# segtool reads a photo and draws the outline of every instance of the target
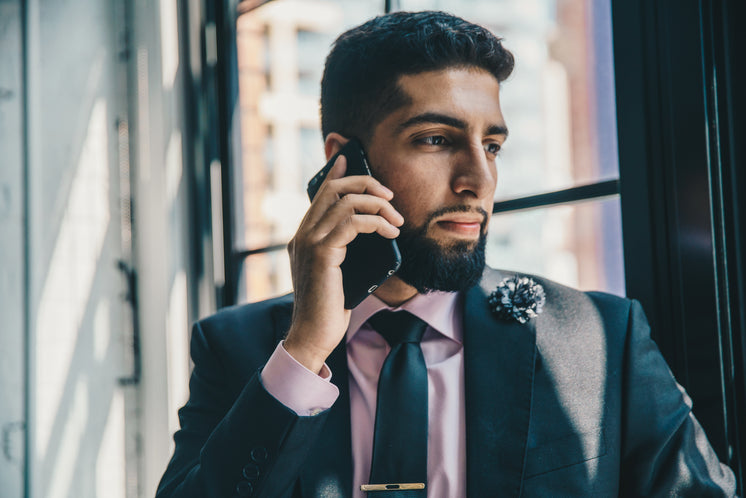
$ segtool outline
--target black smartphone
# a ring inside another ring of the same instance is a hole
[[[401,264],[401,255],[397,244],[395,240],[388,239],[376,233],[368,234],[358,234],[358,235],[347,247],[346,256],[341,266],[343,278],[343,287],[345,300],[344,305],[345,309],[352,309],[357,305],[397,271]],[[352,137],[308,183],[307,193],[312,200],[340,154],[345,156],[347,161],[347,167],[345,176],[364,175],[372,176],[364,150],[360,141]]]

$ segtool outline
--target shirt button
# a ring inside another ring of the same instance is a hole
[[[258,466],[253,463],[249,463],[243,468],[242,473],[244,477],[248,480],[254,480],[258,478],[260,474],[260,470]]]
[[[239,496],[244,497],[250,497],[253,491],[253,487],[252,484],[246,481],[240,481],[236,487],[236,491]]]
[[[268,459],[268,453],[265,447],[257,447],[252,449],[250,454],[253,461],[257,463],[263,463]]]

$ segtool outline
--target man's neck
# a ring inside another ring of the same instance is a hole
[[[397,307],[416,296],[418,293],[416,289],[410,285],[406,283],[396,276],[393,276],[385,281],[374,293],[374,295],[389,306],[393,307]]]

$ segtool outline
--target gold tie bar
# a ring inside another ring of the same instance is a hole
[[[390,484],[364,484],[360,486],[361,490],[366,492],[373,491],[385,491],[404,490],[408,490],[425,489],[425,483],[392,483]]]

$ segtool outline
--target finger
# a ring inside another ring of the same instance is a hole
[[[369,175],[354,175],[341,178],[329,179],[323,187],[325,192],[321,193],[331,197],[336,196],[338,198],[350,193],[366,193],[390,200],[394,197],[393,192],[382,184],[376,179]]]
[[[398,228],[390,224],[383,218],[377,215],[357,214],[349,218],[347,222],[336,226],[324,239],[324,244],[333,247],[340,248],[345,247],[357,237],[361,233],[377,233],[388,239],[392,239],[397,238],[400,232]]]
[[[369,176],[360,175],[355,176],[333,179],[324,182],[317,193],[306,215],[306,220],[312,224],[318,223],[326,214],[327,211],[341,199],[350,194],[366,194],[378,197],[388,201],[394,197],[392,192],[375,179]]]
[[[401,226],[404,222],[404,218],[394,207],[389,201],[369,194],[347,194],[337,202],[335,208],[341,205],[341,209],[348,208],[359,214],[377,214],[382,216],[394,226]]]
[[[366,194],[347,194],[336,202],[317,223],[314,229],[319,235],[324,236],[336,226],[347,222],[349,218],[357,214],[363,214],[378,215],[382,217],[389,223],[394,226],[401,226],[404,222],[403,216],[387,201],[378,197]]]
[[[336,160],[333,166],[330,170],[326,178],[322,184],[332,179],[336,179],[344,177],[346,170],[347,164],[347,160],[345,156],[340,154]]]
[[[318,196],[318,191],[320,191],[325,184],[332,180],[342,178],[344,177],[346,172],[347,166],[347,159],[344,155],[340,155],[335,159],[334,163],[327,173],[323,180],[319,186],[316,196]]]

